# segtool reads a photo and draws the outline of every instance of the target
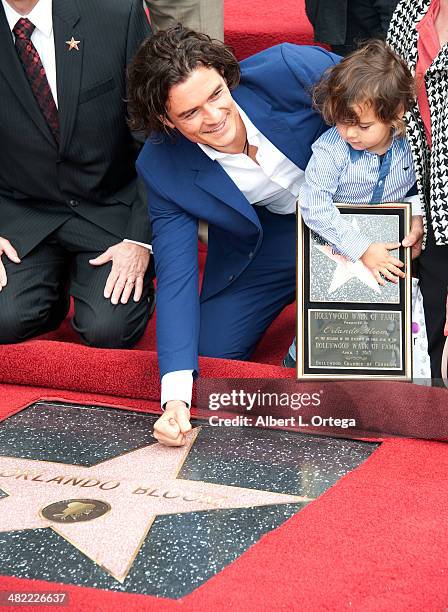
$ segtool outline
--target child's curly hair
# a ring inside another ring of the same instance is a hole
[[[403,136],[407,130],[401,115],[410,109],[415,98],[415,83],[412,74],[404,61],[382,40],[371,40],[346,57],[338,64],[330,68],[313,90],[313,103],[328,124],[333,125],[337,123],[350,124],[357,124],[359,120],[355,108],[358,104],[366,104],[371,107],[379,121],[394,127],[398,135]]]

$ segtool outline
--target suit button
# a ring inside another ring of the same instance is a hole
[[[69,205],[72,207],[77,207],[79,205],[79,201],[73,199],[69,201]]]
[[[235,274],[234,276],[233,274],[229,276],[228,280],[231,281],[235,278]]]
[[[255,253],[251,252],[248,254],[248,258],[251,259],[253,258],[254,254]]]

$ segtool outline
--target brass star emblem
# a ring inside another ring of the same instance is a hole
[[[179,478],[179,472],[200,430],[199,427],[187,435],[187,442],[184,447],[174,448],[164,447],[158,443],[138,449],[88,467],[12,457],[0,456],[0,489],[8,495],[0,500],[0,532],[32,529],[51,528],[120,582],[124,581],[156,517],[163,515],[213,510],[311,502],[313,498]]]
[[[65,42],[68,46],[69,51],[71,51],[73,49],[79,51],[79,49],[78,45],[80,44],[80,40],[75,40],[73,36],[72,36],[71,40]]]

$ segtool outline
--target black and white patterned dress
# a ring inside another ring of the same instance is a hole
[[[436,244],[440,246],[448,245],[448,43],[442,47],[426,73],[425,80],[431,117],[432,148],[430,152],[428,147],[422,119],[417,104],[408,112],[405,118],[407,125],[407,133],[413,154],[419,192],[424,200],[427,222],[431,222]],[[407,63],[413,73],[415,72],[418,56],[417,44],[418,34],[416,26],[426,14],[431,4],[431,0],[401,0],[397,7],[390,24],[387,41],[390,45]]]

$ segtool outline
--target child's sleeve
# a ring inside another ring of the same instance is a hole
[[[301,214],[307,226],[329,243],[339,252],[353,261],[360,258],[373,241],[363,234],[342,216],[333,202],[333,198],[338,188],[340,178],[348,162],[347,144],[339,138],[335,129],[328,131],[314,143],[312,156],[305,171],[305,180],[299,192],[299,203]]]

